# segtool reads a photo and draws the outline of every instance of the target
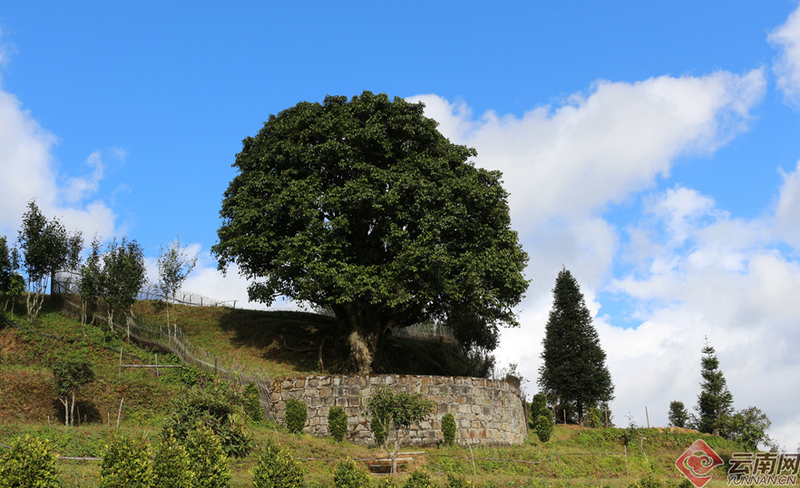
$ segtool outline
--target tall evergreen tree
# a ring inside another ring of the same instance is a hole
[[[733,414],[733,397],[728,389],[724,375],[719,369],[719,361],[716,356],[714,348],[710,346],[706,338],[705,346],[701,352],[705,355],[701,360],[701,373],[703,380],[701,384],[701,390],[696,408],[699,414],[698,425],[698,431],[705,433],[712,433],[723,426],[724,421]]]
[[[558,274],[553,292],[554,300],[547,324],[542,355],[543,364],[540,368],[538,384],[544,393],[551,397],[556,397],[562,408],[570,406],[578,413],[578,422],[583,425],[584,415],[591,407],[612,400],[614,389],[609,372],[605,364],[606,355],[600,346],[598,335],[592,324],[592,319],[577,281],[565,267]]]

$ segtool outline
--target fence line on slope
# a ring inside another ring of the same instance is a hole
[[[202,348],[192,344],[183,330],[176,325],[168,326],[144,319],[124,314],[125,324],[121,323],[115,318],[113,328],[121,331],[138,342],[155,346],[172,352],[186,364],[213,373],[223,379],[237,385],[242,385],[253,382],[260,392],[260,403],[268,418],[275,420],[272,398],[273,381],[266,373],[257,371],[250,367],[239,363],[234,359],[230,360],[209,353]],[[62,312],[80,321],[82,308],[79,302],[79,298],[73,295],[61,295],[62,301]]]

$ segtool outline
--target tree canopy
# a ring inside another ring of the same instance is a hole
[[[528,284],[522,273],[528,258],[511,226],[506,191],[502,188],[500,172],[476,168],[470,160],[476,150],[449,142],[436,128],[437,122],[422,115],[425,106],[366,92],[349,100],[343,96],[327,96],[323,103],[302,102],[269,118],[257,136],[246,138],[233,166],[239,170],[223,197],[218,243],[212,248],[223,271],[232,263],[251,281],[248,290],[251,299],[271,304],[279,295],[331,308],[335,314],[350,347],[354,368],[361,373],[371,372],[379,363],[381,346],[391,327],[404,327],[428,319],[445,321],[454,309],[466,312],[489,330],[517,323],[513,309],[520,301]]]
[[[573,409],[577,412],[579,424],[583,425],[584,415],[591,407],[606,403],[613,399],[614,388],[610,374],[605,364],[606,355],[600,346],[599,338],[592,323],[592,319],[577,281],[567,269],[563,268],[559,273],[553,291],[554,300],[546,327],[542,356],[543,363],[539,370],[539,385],[546,394],[559,402],[561,408]]]

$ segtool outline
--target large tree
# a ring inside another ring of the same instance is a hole
[[[719,368],[719,361],[716,356],[714,348],[710,346],[707,340],[702,350],[703,356],[701,360],[701,374],[703,379],[696,409],[699,415],[697,428],[702,433],[712,433],[716,430],[721,429],[726,421],[733,413],[733,397],[729,390],[723,373]]]
[[[546,327],[542,355],[543,364],[540,366],[538,383],[544,393],[555,399],[562,408],[574,409],[578,415],[578,422],[583,425],[584,415],[591,407],[603,404],[613,399],[614,389],[609,372],[605,364],[606,355],[601,346],[589,312],[577,281],[565,267],[558,274],[553,292],[554,300]]]
[[[499,172],[476,168],[470,160],[476,150],[451,143],[436,129],[437,123],[422,114],[425,106],[366,92],[349,100],[342,96],[327,96],[323,103],[302,102],[269,118],[257,136],[246,138],[233,166],[239,171],[224,194],[218,243],[212,248],[223,270],[233,262],[250,281],[249,298],[269,304],[281,295],[333,309],[351,350],[355,370],[367,374],[380,364],[381,346],[391,327],[405,327],[426,319],[445,320],[453,309],[467,310],[487,328],[517,324],[513,310],[528,286],[522,272],[528,259],[511,227],[506,193]]]

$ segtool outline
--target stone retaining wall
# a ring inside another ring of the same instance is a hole
[[[438,409],[429,419],[413,426],[408,443],[414,445],[433,445],[442,441],[441,422],[442,415],[449,413],[454,415],[457,427],[456,442],[460,444],[507,445],[524,443],[527,431],[520,388],[503,381],[464,377],[423,376],[411,375],[374,375],[342,376],[312,376],[289,378],[275,381],[272,397],[274,410],[281,421],[285,418],[285,402],[293,397],[306,402],[308,409],[308,420],[303,431],[316,436],[328,436],[327,414],[331,406],[336,405],[343,407],[348,416],[348,440],[362,444],[375,444],[369,428],[369,418],[365,415],[363,407],[377,387],[386,387],[414,394],[418,393],[437,403]]]

